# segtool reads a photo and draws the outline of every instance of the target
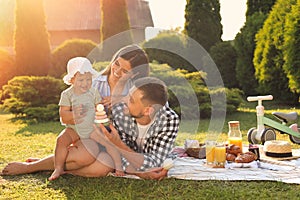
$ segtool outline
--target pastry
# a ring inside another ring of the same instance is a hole
[[[236,145],[230,145],[226,147],[226,153],[233,154],[236,156],[238,156],[241,152],[242,154],[242,151],[240,147]]]
[[[229,161],[234,162],[236,158],[236,155],[230,153],[226,153],[226,160]]]
[[[242,153],[237,156],[235,160],[236,163],[249,163],[257,159],[256,153],[255,155],[253,152],[245,152],[247,153]]]

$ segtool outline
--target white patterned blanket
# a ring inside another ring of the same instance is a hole
[[[174,163],[174,167],[170,169],[168,173],[168,177],[179,178],[177,179],[200,180],[239,180],[248,180],[275,181],[279,181],[287,183],[293,183],[300,184],[300,160],[286,161],[281,161],[277,164],[255,161],[248,165],[240,166],[231,166],[229,165],[225,168],[213,168],[205,164],[205,159],[198,159],[187,157],[182,158],[177,158]]]

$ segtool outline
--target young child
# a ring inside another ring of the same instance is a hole
[[[78,140],[81,139],[85,146],[91,155],[90,162],[93,163],[99,151],[98,146],[95,141],[91,141],[90,135],[94,130],[93,126],[95,115],[95,107],[101,100],[100,94],[96,89],[92,88],[92,79],[96,77],[98,73],[93,69],[89,60],[82,57],[76,57],[69,60],[67,66],[67,75],[65,75],[63,79],[66,84],[71,86],[62,92],[59,104],[60,108],[59,112],[60,114],[61,123],[67,127],[60,133],[57,139],[54,156],[54,171],[49,178],[50,181],[57,179],[60,175],[64,173],[64,167],[68,152],[68,148]],[[120,161],[120,156],[117,151],[113,153],[112,157],[119,156]]]

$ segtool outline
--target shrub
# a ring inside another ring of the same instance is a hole
[[[235,112],[242,101],[242,91],[235,88],[231,89],[225,88],[218,88],[209,90],[205,84],[206,74],[203,72],[189,72],[185,70],[172,70],[171,67],[166,64],[161,65],[151,63],[151,71],[150,75],[157,77],[165,82],[168,87],[169,91],[169,104],[182,118],[189,119],[202,118],[206,118],[210,117],[212,108],[211,101],[211,95],[216,101],[214,106],[215,112],[221,112],[224,110],[218,110],[224,107],[224,102],[217,99],[225,99],[217,97],[224,97],[226,94],[226,105],[227,113]],[[194,106],[200,106],[197,108]],[[199,109],[199,112],[196,110]]]
[[[185,70],[174,70],[169,66],[165,64],[164,65],[151,63],[151,76],[157,77],[165,82],[168,87],[169,99],[169,104],[182,118],[189,119],[199,119],[199,112],[202,118],[206,118],[210,117],[212,107],[211,104],[211,96],[217,97],[219,96],[223,97],[224,93],[226,93],[227,114],[236,110],[242,101],[241,92],[239,89],[233,89],[221,88],[209,90],[205,84],[206,74],[202,72],[193,72],[191,73]],[[59,120],[58,108],[57,104],[58,104],[61,92],[66,87],[62,80],[51,77],[20,76],[12,79],[3,88],[3,94],[8,97],[4,101],[3,107],[17,116],[21,116],[38,121]],[[103,68],[109,63],[95,63],[97,69]],[[217,110],[219,105],[224,104],[224,102],[219,101],[215,102]]]
[[[55,49],[53,50],[52,55],[52,66],[50,70],[48,75],[58,78],[61,78],[66,72],[66,68],[68,60],[74,57],[82,56],[83,57],[87,57],[88,54],[97,46],[96,43],[92,42],[91,40],[77,39],[70,39],[72,40],[67,40]]]
[[[219,96],[220,97],[224,95],[225,93],[226,97],[226,113],[229,114],[234,112],[237,111],[238,107],[239,107],[243,100],[242,97],[243,93],[240,89],[234,88],[230,89],[226,88],[216,88],[218,89],[214,89],[209,93],[216,99],[222,99],[217,97]],[[216,103],[216,107],[215,105],[216,110],[214,111],[218,112],[222,112],[224,110],[218,110],[224,107],[223,106],[218,106],[224,102],[216,100]]]
[[[45,106],[47,107],[29,107],[24,110],[24,111],[26,115],[27,119],[34,119],[41,122],[42,120],[43,122],[50,121],[59,121],[59,108],[58,104],[49,104]]]
[[[7,85],[3,86],[3,94],[8,97],[4,101],[3,105],[5,109],[17,116],[24,116],[29,119],[33,119],[34,118],[40,121],[52,119],[58,120],[58,108],[52,105],[54,104],[57,105],[59,101],[61,92],[66,87],[62,80],[47,76],[38,77],[36,76],[17,76],[10,80]],[[57,108],[55,113],[54,108]]]
[[[7,51],[0,49],[0,84],[0,88],[8,82],[15,74],[15,65],[13,57]]]
[[[184,37],[173,31],[164,31],[160,33],[156,36],[156,37],[146,42],[142,45],[148,55],[150,61],[156,61],[159,63],[163,64],[167,64],[173,68],[176,69],[185,69],[189,71],[195,71],[195,68],[188,62],[183,58],[180,56],[168,51],[163,49],[173,49],[180,52],[183,56],[186,54],[186,44],[185,46],[186,40]]]

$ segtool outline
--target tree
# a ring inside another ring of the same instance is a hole
[[[258,82],[255,76],[255,71],[254,67],[253,62],[254,51],[256,47],[255,36],[258,31],[262,26],[276,0],[263,0],[265,1],[257,0],[248,0],[247,3],[246,21],[245,24],[237,35],[234,41],[234,46],[236,50],[237,54],[237,60],[236,69],[237,79],[239,83],[239,87],[243,90],[246,96],[251,95],[258,95]]]
[[[14,10],[15,2],[11,0],[1,0],[0,3],[0,36],[1,34],[0,41],[0,46],[12,46],[13,42],[12,31],[13,33],[14,25],[13,13],[12,11]]]
[[[290,103],[298,101],[298,96],[292,93],[288,85],[288,80],[287,75],[283,69],[285,63],[284,56],[284,50],[286,47],[284,37],[285,27],[285,23],[287,16],[291,11],[292,5],[296,5],[296,0],[278,0],[271,11],[262,28],[257,34],[256,37],[257,45],[254,54],[254,60],[255,74],[259,82],[259,89],[261,93],[271,93],[277,99],[286,102],[290,102]]]
[[[287,15],[286,20],[284,36],[285,41],[284,56],[285,64],[284,62],[283,68],[285,72],[287,75],[289,82],[289,88],[294,92],[299,94],[300,92],[300,36],[300,1],[298,0],[296,5],[292,6],[292,11]]]
[[[100,40],[100,42],[102,45],[102,56],[104,60],[110,59],[113,53],[119,49],[124,46],[132,43],[132,34],[131,36],[129,17],[127,11],[127,7],[126,0],[100,0],[101,12]]]
[[[247,20],[244,26],[241,30],[237,35],[234,41],[234,46],[236,50],[237,54],[236,73],[236,77],[239,83],[239,87],[243,90],[246,96],[251,95],[257,95],[258,82],[255,77],[255,71],[254,67],[253,62],[254,51],[256,46],[255,41],[255,36],[258,30],[262,27],[267,15],[261,12],[257,12],[251,16],[247,17]]]
[[[50,67],[50,58],[51,54],[50,49],[49,35],[46,29],[46,20],[43,5],[43,0],[16,0],[15,19],[14,46],[16,57],[15,56],[17,70],[19,75],[46,75]]]
[[[264,13],[269,13],[269,12],[276,1],[277,0],[247,0],[247,10],[246,15],[247,17],[251,16],[255,13],[257,12]]]
[[[219,0],[187,0],[185,11],[185,21],[184,32],[190,37],[197,41],[201,45],[208,51],[212,46],[221,41],[222,29],[220,11],[220,5]]]
[[[237,88],[238,86],[238,82],[236,78],[236,73],[235,68],[237,56],[237,54],[234,48],[231,43],[232,42],[226,41],[225,42],[221,42],[217,44],[211,48],[210,53],[211,56],[218,68],[222,77],[224,84],[225,87],[232,88]]]

